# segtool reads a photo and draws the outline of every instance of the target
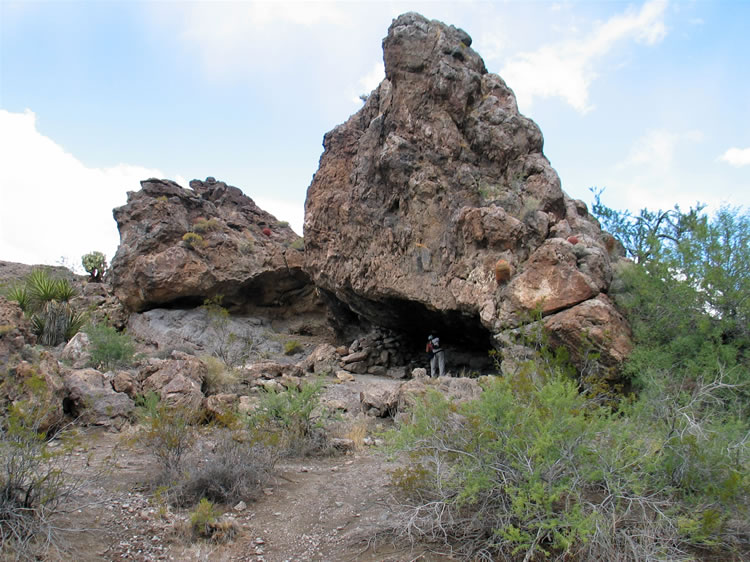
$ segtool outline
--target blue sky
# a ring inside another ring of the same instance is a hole
[[[372,90],[383,76],[381,42],[394,16],[412,10],[467,30],[490,72],[499,73],[516,93],[521,111],[539,124],[545,138],[545,151],[569,195],[590,202],[589,186],[605,187],[604,202],[619,209],[687,207],[701,201],[712,211],[722,204],[750,207],[750,43],[746,29],[750,16],[750,1],[651,0],[644,2],[591,1],[419,2],[234,2],[0,0],[0,259],[28,263],[80,263],[80,255],[98,249],[111,258],[119,240],[111,209],[126,202],[126,192],[139,189],[139,180],[154,176],[174,179],[186,186],[189,179],[213,176],[241,188],[260,205],[301,232],[305,194],[321,155],[323,134],[361,108],[358,95]]]

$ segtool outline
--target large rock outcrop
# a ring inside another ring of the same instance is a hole
[[[480,56],[471,47],[471,37],[461,30],[410,12],[394,20],[383,43],[386,76],[357,114],[325,135],[323,155],[307,195],[305,226],[305,267],[318,287],[334,302],[379,325],[422,337],[430,330],[438,330],[446,341],[489,347],[493,335],[513,327],[537,309],[550,321],[556,314],[566,314],[566,319],[591,316],[568,313],[607,292],[611,280],[614,245],[580,201],[571,200],[562,190],[560,179],[542,152],[543,138],[537,124],[519,113],[514,94],[499,76],[488,73]],[[608,348],[613,331],[628,341],[627,327],[622,321],[609,327],[598,324],[590,336],[601,349]],[[597,299],[596,322],[617,315],[608,299]],[[560,341],[570,341],[569,321],[546,324],[561,331]]]
[[[120,232],[120,244],[111,264],[111,281],[116,295],[130,311],[141,311],[161,306],[192,305],[201,304],[207,298],[223,295],[225,304],[271,306],[312,290],[309,278],[303,271],[302,241],[288,225],[261,209],[239,189],[208,177],[205,182],[197,180],[190,181],[190,190],[168,180],[149,179],[141,182],[142,190],[128,193],[127,204],[112,211]]]

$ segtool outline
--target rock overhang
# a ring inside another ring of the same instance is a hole
[[[616,258],[595,220],[589,216],[584,203],[570,199],[562,190],[560,179],[543,154],[543,136],[534,122],[519,113],[513,92],[498,75],[489,74],[466,32],[410,12],[395,19],[383,43],[386,78],[369,97],[360,111],[325,136],[323,155],[307,194],[305,228],[305,267],[316,285],[332,294],[357,314],[375,324],[412,331],[415,324],[438,323],[444,331],[456,325],[455,338],[465,340],[482,339],[518,324],[540,307],[546,316],[553,316],[607,292]],[[507,279],[496,276],[499,263],[506,265]]]

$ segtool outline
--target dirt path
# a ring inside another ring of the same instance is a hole
[[[176,510],[157,503],[146,484],[157,468],[145,453],[134,448],[127,435],[99,432],[87,438],[88,445],[80,448],[71,472],[93,472],[113,450],[119,451],[114,469],[99,480],[90,481],[79,499],[90,505],[70,514],[63,523],[71,528],[85,528],[91,531],[65,534],[70,548],[68,553],[51,555],[48,560],[67,560],[76,562],[173,560],[222,562],[237,561],[269,562],[298,561],[373,561],[448,560],[405,545],[399,548],[381,539],[376,546],[372,540],[378,531],[387,528],[392,517],[387,505],[389,473],[394,467],[381,453],[368,449],[333,457],[282,460],[276,464],[276,475],[259,499],[240,511],[228,510],[240,529],[234,539],[223,544],[190,541],[181,529],[187,528],[190,510]]]

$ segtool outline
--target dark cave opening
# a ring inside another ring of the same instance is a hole
[[[352,339],[353,335],[376,327],[390,330],[398,336],[404,354],[412,366],[424,366],[426,362],[425,346],[429,335],[438,335],[447,355],[448,370],[454,374],[466,373],[479,374],[488,374],[496,370],[489,353],[493,346],[492,334],[482,324],[478,314],[457,310],[434,310],[420,302],[392,297],[377,301],[365,299],[351,292],[344,295],[345,302],[327,291],[322,291],[337,324],[338,333],[343,340]]]

